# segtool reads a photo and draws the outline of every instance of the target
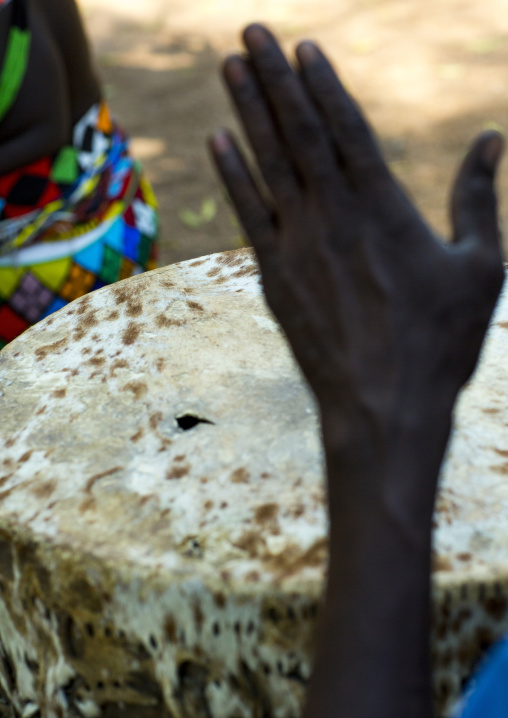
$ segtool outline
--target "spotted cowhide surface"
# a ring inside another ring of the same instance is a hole
[[[81,298],[29,330],[0,353],[0,705],[14,717],[100,716],[202,718],[294,717],[300,713],[311,666],[314,629],[322,591],[327,552],[322,461],[315,408],[278,327],[265,306],[255,263],[248,249],[193,260],[135,277]],[[480,371],[461,399],[438,504],[434,580],[434,650],[436,698],[441,716],[448,713],[481,652],[508,629],[508,374],[508,299],[505,295],[493,323]]]

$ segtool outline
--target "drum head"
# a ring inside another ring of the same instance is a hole
[[[257,268],[250,250],[239,250],[193,260],[141,275],[84,296],[24,333],[0,353],[0,680],[5,699],[21,713],[27,705],[44,715],[84,715],[249,717],[260,712],[288,718],[300,714],[311,667],[315,622],[323,590],[327,556],[327,529],[323,462],[316,407],[277,323],[264,304]],[[444,715],[485,645],[478,639],[479,631],[491,641],[508,630],[506,603],[508,580],[508,505],[507,376],[504,358],[508,356],[508,300],[502,299],[477,376],[461,397],[438,505],[434,583],[436,698]]]

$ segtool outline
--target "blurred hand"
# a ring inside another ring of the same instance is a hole
[[[245,231],[259,258],[267,301],[285,331],[295,355],[323,409],[332,404],[347,413],[358,411],[385,417],[403,412],[408,396],[431,396],[449,412],[458,391],[473,371],[488,323],[504,278],[493,181],[503,146],[501,135],[490,131],[478,137],[458,173],[452,197],[453,243],[445,244],[433,234],[390,172],[361,113],[320,50],[308,41],[297,47],[298,69],[293,71],[272,35],[262,26],[252,25],[243,33],[247,56],[230,56],[223,67],[226,82],[270,197],[259,187],[234,139],[226,132],[218,132],[211,142],[214,159]]]

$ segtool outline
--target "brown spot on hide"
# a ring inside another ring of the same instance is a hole
[[[246,552],[250,558],[254,558],[264,553],[266,544],[264,539],[258,531],[247,531],[240,538],[233,543],[234,546]]]
[[[67,345],[68,341],[68,337],[61,338],[61,340],[36,348],[35,353],[38,362],[45,358],[48,354],[52,353],[57,352]]]
[[[96,316],[97,310],[94,309],[89,311],[82,316],[79,327],[81,329],[85,329],[87,330],[93,327],[98,325],[99,322]]]
[[[211,510],[214,506],[214,502],[210,500],[207,500],[204,505],[204,509],[207,511]]]
[[[437,572],[440,571],[451,571],[453,567],[451,562],[449,558],[442,556],[438,555],[434,557],[432,570]]]
[[[223,266],[236,266],[243,263],[246,260],[250,262],[251,251],[247,248],[241,248],[225,252],[221,256],[217,257],[217,263]]]
[[[113,291],[114,297],[117,303],[121,304],[127,302],[131,295],[129,291],[123,286],[121,287],[116,287]]]
[[[162,358],[158,358],[156,362],[156,368],[158,372],[161,372],[164,368],[165,364],[165,360]]]
[[[168,447],[172,445],[172,441],[168,438],[162,438],[161,441],[161,445],[158,451],[158,453],[165,451],[169,448]]]
[[[505,463],[500,465],[493,465],[489,467],[492,471],[497,473],[504,474],[502,475],[508,474],[508,462]]]
[[[290,510],[290,515],[294,518],[298,518],[304,514],[305,512],[305,508],[303,504],[301,503],[296,503]]]
[[[195,301],[189,300],[187,300],[187,304],[189,308],[195,311],[201,312],[204,311],[204,307],[199,303]]]
[[[96,505],[96,499],[93,497],[88,497],[81,503],[79,508],[80,512],[80,513],[84,513],[90,510],[91,510],[95,509]]]
[[[130,382],[123,386],[123,390],[130,391],[133,393],[136,400],[148,392],[148,388],[145,382]]]
[[[0,502],[7,498],[14,489],[14,487],[13,487],[0,492]]]
[[[23,463],[27,462],[30,458],[33,452],[33,450],[29,450],[22,455],[19,460],[19,463]]]
[[[185,323],[180,320],[178,320],[167,317],[162,314],[160,314],[155,317],[155,323],[158,328],[167,327],[180,327]]]
[[[457,559],[461,561],[469,561],[473,558],[472,557],[471,553],[467,552],[465,552],[457,554]]]
[[[131,301],[127,303],[127,308],[126,312],[128,316],[134,317],[142,315],[143,308],[142,304],[138,301]]]
[[[499,413],[500,410],[501,409],[492,407],[493,408],[486,408],[482,409],[482,412],[488,414],[492,414]]]
[[[265,563],[269,569],[279,572],[279,578],[286,578],[302,571],[303,569],[311,567],[320,567],[325,565],[328,553],[328,540],[323,538],[318,540],[308,549],[302,553],[298,546],[288,547],[284,552],[276,556],[266,556]]]
[[[53,396],[56,398],[64,398],[66,394],[66,388],[60,388],[62,389],[58,389],[53,392]]]
[[[508,457],[508,450],[499,449],[495,448],[494,451],[499,454],[499,455],[504,457]]]
[[[231,481],[234,483],[248,483],[249,475],[248,471],[245,468],[241,467],[232,472],[231,477]]]
[[[166,474],[166,479],[170,480],[177,479],[181,478],[189,473],[189,465],[183,466],[175,466],[168,470]]]
[[[189,266],[194,267],[196,267],[201,265],[207,260],[201,259],[191,262]]]
[[[113,362],[113,363],[110,369],[110,376],[114,376],[115,369],[126,368],[128,367],[128,362],[122,359],[118,359]]]
[[[56,488],[56,481],[47,481],[37,485],[33,489],[33,493],[37,498],[41,499],[48,498],[52,495]]]
[[[248,266],[240,269],[232,273],[231,277],[235,278],[239,278],[245,276],[252,276],[257,274],[257,268],[253,266]]]
[[[114,321],[118,319],[119,317],[119,313],[117,310],[113,310],[105,317],[106,321]]]
[[[156,430],[158,425],[163,418],[163,414],[160,412],[156,412],[150,416],[149,422],[150,428],[154,431]]]
[[[132,345],[137,339],[142,329],[141,325],[134,323],[136,322],[131,321],[125,329],[122,334],[122,343],[125,345]]]
[[[88,306],[90,303],[91,299],[90,295],[85,295],[77,302],[76,303],[76,312],[78,315],[82,315],[88,310]]]
[[[207,276],[211,278],[211,277],[215,277],[221,272],[221,268],[220,266],[216,266],[207,272]]]
[[[94,356],[88,360],[89,361],[87,362],[93,366],[100,366],[104,364],[106,360],[104,357],[100,356]]]
[[[143,437],[144,431],[142,428],[139,428],[136,433],[132,436],[130,437],[131,441],[132,441],[135,443],[141,439]]]
[[[255,521],[259,523],[264,523],[273,519],[277,516],[279,509],[278,504],[274,503],[267,503],[257,507],[254,514]]]
[[[183,461],[186,457],[186,455],[179,455],[174,457],[174,461],[177,462]]]

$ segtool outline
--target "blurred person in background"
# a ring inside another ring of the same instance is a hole
[[[126,136],[111,116],[95,73],[81,19],[74,0],[0,0],[0,349],[31,325],[87,292],[155,267],[158,226],[157,204],[150,186],[137,162],[130,156]]]

